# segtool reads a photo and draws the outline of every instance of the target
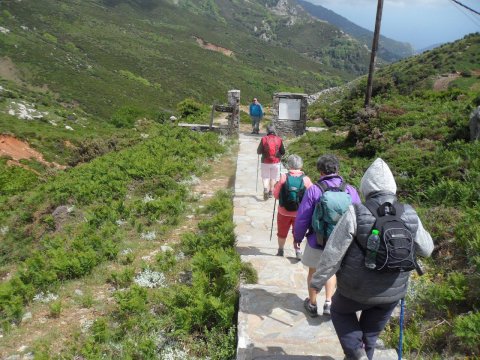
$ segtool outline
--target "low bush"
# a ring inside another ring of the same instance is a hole
[[[477,312],[470,312],[464,315],[459,316],[455,319],[454,326],[453,330],[459,346],[461,346],[462,350],[469,355],[472,356],[478,355],[480,352],[480,314],[477,310]]]
[[[3,264],[18,261],[18,275],[13,278],[23,286],[12,286],[14,279],[2,284],[2,293],[0,299],[0,312],[5,326],[21,317],[21,307],[33,298],[33,292],[54,287],[63,281],[80,277],[90,273],[101,262],[116,259],[125,236],[117,221],[135,216],[146,220],[146,225],[139,221],[132,222],[140,227],[158,225],[162,231],[178,223],[180,215],[185,211],[186,191],[181,181],[193,175],[200,175],[206,168],[198,162],[222,151],[223,147],[214,133],[199,133],[175,127],[157,125],[149,131],[155,136],[132,147],[115,153],[111,152],[88,163],[61,174],[23,194],[15,203],[0,203],[2,225],[10,229],[1,235],[0,254]],[[57,229],[52,213],[57,207],[66,204],[76,209],[62,228]],[[137,186],[145,192],[130,200],[126,196]],[[146,192],[155,195],[154,201],[137,201],[138,196],[144,197]],[[125,284],[119,276],[114,281]]]
[[[145,111],[135,107],[129,106],[124,106],[115,111],[115,112],[112,116],[110,121],[115,127],[120,128],[131,128],[135,125],[135,121],[146,115]]]
[[[191,98],[187,98],[177,104],[177,112],[184,122],[193,122],[193,119],[200,123],[205,123],[208,117],[210,110],[208,106],[200,103],[195,100]]]
[[[233,235],[233,225],[222,228],[216,226],[205,226],[190,234],[198,242],[207,241],[208,246],[202,246],[193,256],[181,257],[174,256],[179,252],[185,252],[184,243],[173,245],[174,249],[158,254],[155,269],[171,272],[168,277],[172,279],[166,287],[144,288],[136,284],[115,292],[115,311],[109,316],[97,319],[87,333],[82,335],[57,358],[72,358],[80,356],[91,359],[101,357],[106,359],[123,358],[152,359],[156,358],[195,359],[207,358],[218,360],[235,359],[236,345],[235,311],[238,298],[237,291],[240,279],[255,276],[250,269],[248,274],[241,274],[244,268],[230,240]],[[218,224],[224,220],[232,225],[232,217],[226,218],[224,214],[232,214],[231,194],[227,192],[220,192],[201,211],[201,216],[211,224]],[[182,283],[180,273],[173,273],[180,268],[192,272],[191,283]],[[110,277],[117,282],[128,272],[129,278],[132,272],[128,269]],[[228,241],[220,241],[224,237]]]
[[[62,310],[62,302],[59,300],[52,302],[49,305],[50,317],[55,318],[56,318],[60,317]]]

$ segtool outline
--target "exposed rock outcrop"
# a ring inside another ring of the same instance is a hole
[[[475,141],[480,139],[480,106],[478,106],[476,110],[471,114],[470,119],[469,125],[470,131],[470,137],[471,141]]]

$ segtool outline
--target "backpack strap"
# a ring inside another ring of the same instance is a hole
[[[314,184],[321,189],[324,194],[327,191],[332,191],[330,190],[337,191],[339,190],[345,193],[346,187],[348,184],[342,181],[340,185],[337,187],[333,187],[329,186],[323,181],[327,179],[324,179]]]
[[[314,184],[323,192],[321,193],[326,193],[324,192],[328,191],[328,186],[322,182],[318,182]]]
[[[366,201],[365,205],[375,218],[376,220],[372,228],[378,229],[382,227],[384,223],[388,221],[391,217],[395,217],[401,221],[400,217],[404,212],[404,208],[403,204],[396,202],[396,201],[392,203],[388,202],[384,202],[384,203],[378,206],[372,201]]]
[[[364,256],[366,255],[366,250],[360,243],[357,236],[354,236],[354,241],[357,245],[359,249],[360,249]],[[356,218],[357,220],[359,216],[359,204],[353,204],[354,209]]]

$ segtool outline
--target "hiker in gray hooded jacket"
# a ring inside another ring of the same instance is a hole
[[[388,273],[367,269],[365,265],[365,256],[358,243],[365,249],[367,239],[375,222],[375,218],[365,205],[360,204],[350,206],[339,221],[330,236],[312,279],[310,286],[319,291],[334,273],[337,277],[337,290],[332,300],[331,318],[345,355],[345,359],[372,360],[376,341],[388,321],[398,301],[406,296],[410,272],[394,272]],[[360,191],[366,200],[372,200],[378,205],[388,202],[393,203],[396,199],[396,183],[390,168],[382,159],[378,158],[371,165],[364,174],[360,184]],[[434,246],[431,235],[424,229],[420,220],[414,209],[408,205],[404,205],[405,211],[401,217],[412,234],[414,234],[416,254],[425,257],[431,256]],[[361,310],[360,318],[355,314]]]

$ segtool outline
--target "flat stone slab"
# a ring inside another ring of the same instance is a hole
[[[301,292],[305,292],[305,298],[307,286],[306,279],[306,269],[299,260],[295,258],[294,250],[291,250],[291,253],[286,252],[285,257],[280,257],[273,255],[254,254],[250,255],[242,255],[241,257],[243,262],[250,262],[257,271],[258,277],[258,283],[267,286],[274,286],[283,289],[289,289],[298,293]]]
[[[343,359],[343,353],[329,317],[320,316],[316,318],[312,318],[305,314],[303,307],[303,300],[307,295],[306,290],[293,289],[289,291],[275,286],[245,285],[240,290],[240,307],[242,311],[239,315],[239,338],[243,339],[243,344],[239,344],[238,352],[246,355],[242,359],[255,359],[260,355],[264,356],[283,355],[310,355],[322,356],[327,355],[334,359]],[[237,360],[242,358],[237,355]]]

